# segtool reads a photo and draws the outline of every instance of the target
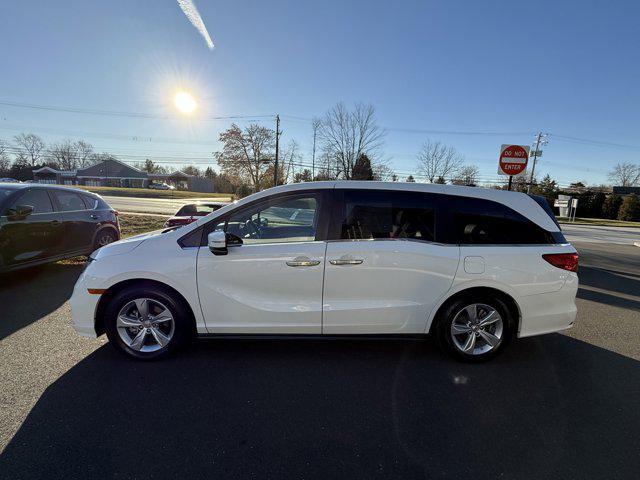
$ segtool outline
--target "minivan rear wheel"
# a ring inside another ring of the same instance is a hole
[[[107,336],[111,344],[117,349],[131,357],[142,360],[152,360],[162,358],[187,343],[191,332],[190,316],[183,305],[168,292],[147,287],[133,287],[117,294],[110,301],[105,311],[104,323]]]
[[[508,308],[500,299],[493,297],[485,298],[469,297],[459,299],[448,305],[442,313],[436,327],[438,342],[444,350],[461,360],[469,362],[482,362],[494,357],[504,349],[512,337],[514,323]]]

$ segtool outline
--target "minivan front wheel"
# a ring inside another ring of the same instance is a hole
[[[440,345],[451,354],[464,361],[477,362],[488,360],[498,354],[506,345],[512,336],[513,322],[508,308],[502,301],[496,298],[468,298],[455,301],[445,309],[437,326],[437,334]]]
[[[163,291],[149,288],[133,288],[121,292],[112,299],[105,310],[105,329],[110,343],[122,352],[137,359],[150,360],[165,357],[177,348],[185,343],[189,336],[189,316],[182,305],[168,293]]]

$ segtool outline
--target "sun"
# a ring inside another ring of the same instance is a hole
[[[197,108],[197,103],[194,97],[189,93],[185,91],[180,91],[175,94],[174,101],[175,106],[181,113],[186,114],[190,114],[194,112]]]

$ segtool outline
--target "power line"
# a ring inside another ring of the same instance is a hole
[[[621,144],[613,142],[596,140],[592,139],[569,136],[562,135],[556,134],[548,134],[556,140],[571,143],[581,144],[595,146],[611,147],[640,150],[640,146],[635,145],[631,145]]]
[[[0,100],[0,105],[22,108],[61,112],[94,115],[123,117],[153,119],[171,119],[182,118],[178,115],[164,115],[150,114],[138,112],[133,112],[106,110],[59,106],[55,106],[23,103]],[[226,116],[211,116],[196,118],[193,120],[227,120],[240,119],[263,118],[273,118],[273,115],[228,115]]]

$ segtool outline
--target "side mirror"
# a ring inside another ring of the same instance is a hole
[[[14,207],[7,210],[6,215],[9,220],[22,220],[24,219],[33,213],[34,207],[27,205],[18,205]]]
[[[223,231],[215,231],[208,234],[208,246],[211,252],[215,255],[225,255],[228,253],[226,237],[226,233]]]

